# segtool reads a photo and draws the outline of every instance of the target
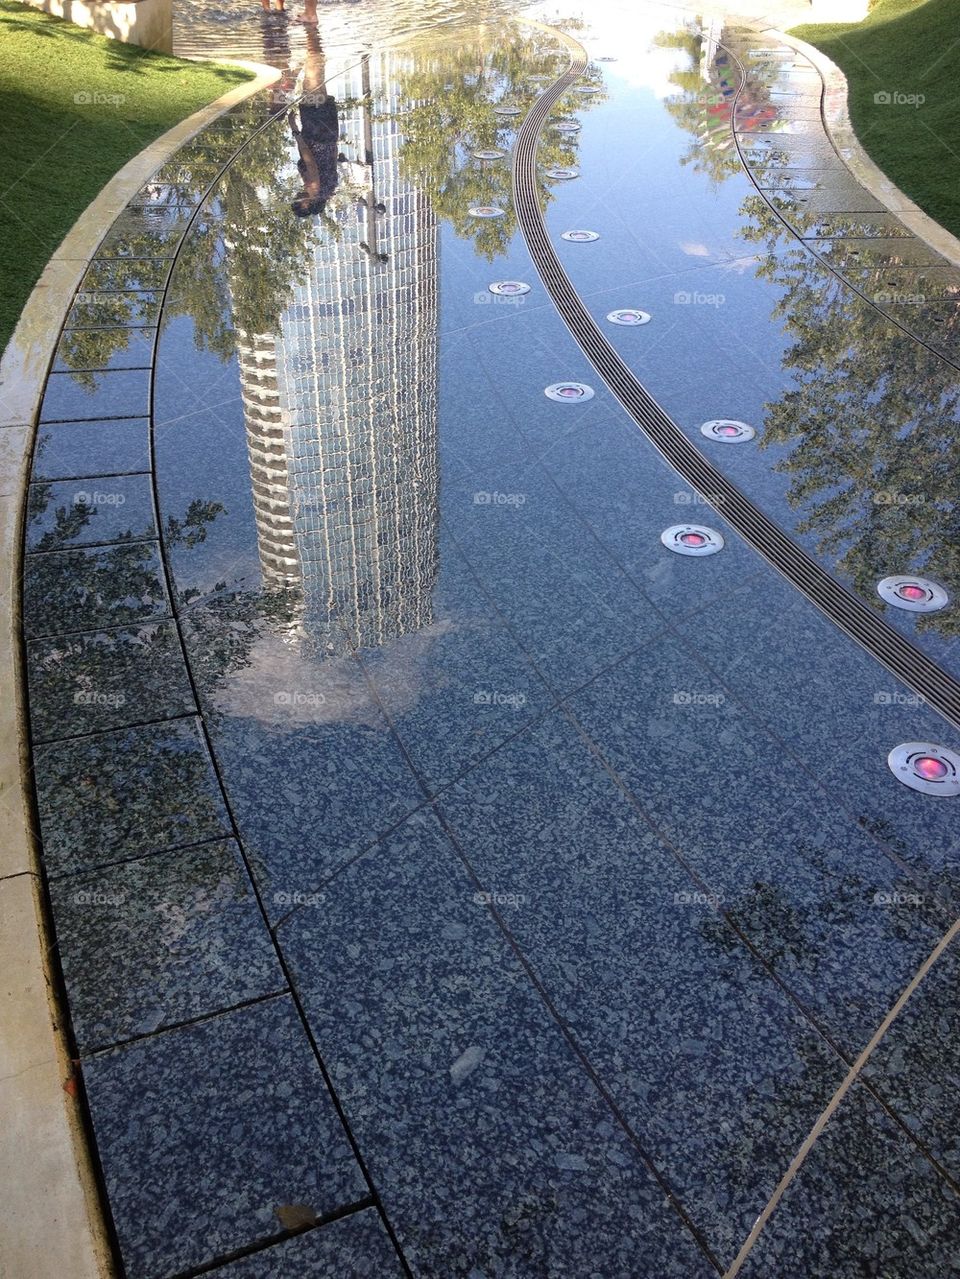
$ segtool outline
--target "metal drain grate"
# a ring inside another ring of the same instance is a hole
[[[960,728],[960,684],[815,562],[702,455],[641,384],[597,326],[562,267],[547,232],[538,195],[536,157],[540,134],[550,110],[588,66],[584,50],[572,51],[569,69],[539,96],[518,129],[514,154],[513,179],[516,214],[532,257],[550,297],[586,356],[634,421],[670,463],[723,517],[749,544],[847,634],[950,721]]]

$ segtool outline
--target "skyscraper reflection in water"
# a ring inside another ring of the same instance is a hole
[[[391,89],[396,55],[382,52],[323,82],[320,99],[328,116],[334,98],[339,122],[336,187],[322,207],[323,222],[307,273],[296,282],[276,333],[238,333],[239,360],[261,571],[265,589],[289,584],[302,599],[293,634],[306,653],[339,648],[344,634],[359,646],[374,646],[431,624],[431,594],[437,575],[437,408],[438,224],[427,197],[400,176],[401,133]],[[291,121],[304,182],[309,183],[308,124],[303,111]]]

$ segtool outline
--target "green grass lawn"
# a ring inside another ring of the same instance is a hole
[[[184,61],[84,33],[77,27],[8,0],[0,0],[0,348],[4,347],[42,269],[78,216],[115,172],[153,138],[250,76],[240,69]]]
[[[957,0],[877,0],[866,19],[858,24],[799,26],[790,33],[819,48],[843,70],[849,82],[849,111],[856,134],[869,155],[892,180],[934,218],[960,237],[960,5]],[[875,94],[902,95],[915,101],[875,101]]]

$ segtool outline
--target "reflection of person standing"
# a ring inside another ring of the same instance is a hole
[[[293,112],[289,118],[300,156],[297,166],[304,186],[293,201],[291,207],[297,217],[305,217],[320,213],[336,189],[338,181],[339,137],[339,120],[336,100],[327,93],[325,81],[325,59],[317,31],[311,24],[305,22],[307,52],[304,66],[303,93],[298,105],[299,126]]]

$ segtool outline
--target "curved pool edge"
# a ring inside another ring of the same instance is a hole
[[[0,1271],[25,1279],[50,1279],[68,1272],[74,1279],[94,1279],[116,1273],[87,1122],[75,1097],[61,983],[52,963],[54,944],[39,858],[38,833],[34,814],[21,630],[22,534],[28,475],[41,399],[64,321],[83,276],[111,224],[151,175],[218,117],[277,82],[281,72],[260,63],[236,60],[229,64],[254,72],[253,77],[195,112],[150,143],[119,170],[83,212],[49,260],[0,359],[0,643],[0,679],[13,695],[5,700],[0,758],[0,794],[4,798],[6,835],[0,854],[0,909],[3,969],[10,976],[0,997],[0,1037],[6,1070],[0,1104],[8,1118],[0,1145],[0,1165],[8,1191],[5,1229],[0,1234]]]
[[[930,247],[955,266],[960,266],[960,240],[928,214],[898,187],[871,158],[856,135],[848,112],[848,82],[842,70],[826,55],[816,47],[785,32],[772,29],[765,33],[783,42],[804,55],[820,73],[824,85],[822,117],[825,132],[830,142],[856,181]]]

